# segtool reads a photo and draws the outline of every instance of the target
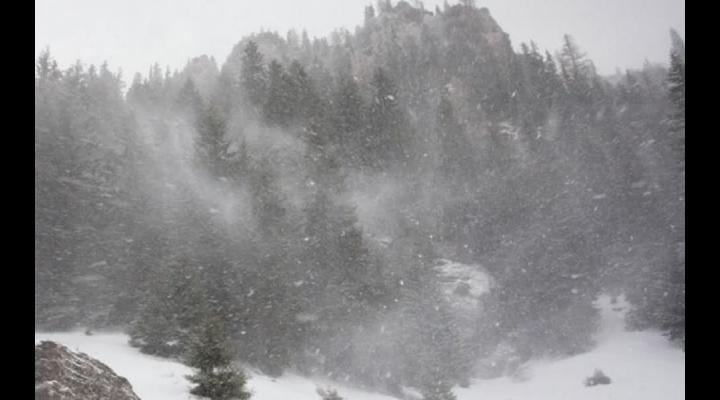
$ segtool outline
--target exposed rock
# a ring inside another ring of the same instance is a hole
[[[477,307],[482,296],[489,291],[492,286],[492,279],[482,266],[465,264],[445,259],[439,259],[435,268],[439,276],[443,291],[454,307],[463,310],[471,310]]]
[[[44,341],[35,346],[35,400],[141,400],[134,392],[130,384],[126,379],[118,375],[106,365],[82,353],[72,352],[64,346],[50,341]]]

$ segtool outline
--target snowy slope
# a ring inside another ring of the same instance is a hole
[[[603,313],[603,328],[598,336],[598,347],[590,352],[566,359],[536,361],[526,365],[526,380],[519,382],[510,378],[501,378],[489,380],[475,380],[469,388],[455,388],[458,400],[637,400],[684,400],[685,374],[685,354],[672,346],[657,332],[625,332],[622,321],[625,307],[622,301],[612,306],[606,296],[598,301]],[[35,340],[52,340],[63,344],[74,350],[79,350],[105,363],[130,381],[136,393],[144,400],[176,400],[191,399],[184,376],[191,370],[177,362],[145,355],[127,345],[127,338],[124,334],[104,333],[86,336],[81,332],[64,333],[35,333]],[[319,386],[337,388],[339,394],[347,400],[391,400],[392,397],[366,392],[329,382],[313,380],[288,373],[277,380],[251,372],[249,383],[256,400],[320,400],[315,390]],[[582,382],[596,370],[602,369],[613,381],[610,385],[585,387]]]
[[[574,400],[578,399],[597,400],[676,400],[685,398],[685,353],[671,346],[661,334],[656,332],[625,332],[623,319],[627,306],[621,297],[617,305],[612,305],[608,297],[603,296],[598,301],[603,319],[601,332],[597,335],[598,345],[593,351],[565,359],[537,361],[525,365],[527,381],[517,382],[507,377],[489,380],[475,380],[468,389],[455,388],[458,400],[484,399],[493,400]],[[595,369],[600,369],[612,380],[611,384],[585,387],[582,382],[593,373]]]
[[[137,395],[144,400],[194,400],[198,398],[189,394],[189,385],[184,376],[193,372],[190,368],[178,362],[143,354],[127,344],[128,337],[121,333],[97,333],[88,337],[81,331],[62,333],[35,333],[35,343],[44,340],[51,340],[62,344],[75,351],[83,352],[105,363],[119,375],[128,379]],[[259,374],[249,373],[250,377],[248,385],[253,392],[252,400],[319,400],[320,398],[316,392],[318,386],[335,388],[341,396],[349,400],[396,400],[391,397],[350,388],[332,382],[320,380],[312,380],[292,374],[286,374],[278,380]]]

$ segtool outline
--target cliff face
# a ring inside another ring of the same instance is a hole
[[[35,400],[140,400],[126,379],[117,375],[114,371],[104,364],[82,353],[76,353],[59,344],[48,341],[44,341],[35,346]]]

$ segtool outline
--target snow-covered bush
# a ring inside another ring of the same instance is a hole
[[[316,391],[317,391],[318,395],[323,399],[321,400],[343,400],[343,398],[342,397],[338,395],[337,391],[335,389],[329,388],[325,389],[318,387]]]
[[[596,369],[593,375],[587,378],[584,383],[587,387],[603,384],[611,384],[611,379],[603,373],[600,369]]]

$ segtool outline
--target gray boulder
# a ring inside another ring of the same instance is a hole
[[[141,400],[133,391],[127,379],[118,375],[106,365],[82,353],[76,353],[61,345],[50,341],[44,341],[35,346],[35,400]]]

